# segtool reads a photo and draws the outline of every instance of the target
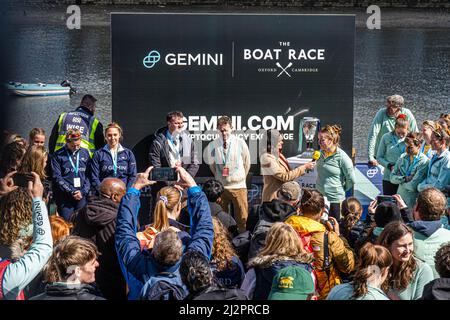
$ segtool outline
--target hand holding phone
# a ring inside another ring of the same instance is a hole
[[[178,181],[178,174],[175,168],[165,167],[161,167],[163,168],[153,168],[151,172],[150,173],[150,178],[148,179],[155,181]]]
[[[16,173],[12,176],[13,182],[14,180],[14,185],[21,187],[28,188],[28,182],[30,181],[34,181],[34,176],[30,173]]]
[[[388,195],[380,195],[378,196],[377,197],[377,204],[381,204],[383,202],[391,202],[395,204],[397,204],[397,200],[392,196]]]

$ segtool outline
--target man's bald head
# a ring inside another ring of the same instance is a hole
[[[126,187],[125,183],[121,180],[116,178],[107,178],[102,181],[102,182],[100,186],[100,193],[101,195],[109,198],[115,202],[119,203],[121,199],[126,192]]]

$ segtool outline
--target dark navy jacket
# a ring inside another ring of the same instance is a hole
[[[89,165],[90,159],[89,151],[87,149],[81,148],[72,155],[71,151],[65,146],[53,154],[51,158],[51,165],[53,181],[56,190],[68,196],[72,197],[73,192],[80,190],[84,198],[88,195],[90,188],[89,180],[87,179],[86,172]],[[81,188],[74,188],[74,182],[75,174],[74,169],[71,164],[67,153],[69,153],[72,157],[73,164],[76,165],[76,154],[79,153],[79,171],[78,176],[81,181]],[[56,193],[54,197],[58,197]]]
[[[164,266],[157,263],[151,254],[145,252],[141,252],[140,243],[136,236],[137,226],[137,217],[140,205],[140,191],[131,187],[122,199],[119,208],[115,238],[115,244],[120,264],[125,275],[129,272],[135,278],[143,284],[153,276],[161,272],[170,272],[174,273],[178,269],[180,261],[172,266]],[[188,209],[190,216],[191,225],[190,229],[191,233],[191,239],[186,250],[195,250],[201,253],[208,259],[210,259],[212,250],[213,238],[214,234],[212,220],[207,198],[198,185],[188,189]],[[134,291],[134,287],[129,289]]]
[[[114,177],[123,181],[126,185],[127,189],[131,187],[135,179],[137,173],[135,157],[131,150],[120,146],[119,147],[117,158],[117,174],[115,177],[112,157],[107,144],[104,147],[96,151],[92,159],[91,166],[90,182],[97,191],[101,183],[106,177]]]
[[[218,272],[216,265],[213,263],[211,263],[211,268],[215,277],[216,281],[223,287],[232,288],[238,288],[240,287],[245,275],[244,267],[241,261],[238,257],[234,256],[232,259],[232,264],[230,268]]]

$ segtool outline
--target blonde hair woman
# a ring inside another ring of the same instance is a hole
[[[245,276],[241,289],[245,291],[248,297],[257,300],[267,300],[270,293],[273,279],[279,270],[285,267],[294,265],[304,268],[311,273],[313,279],[312,268],[313,257],[304,250],[301,242],[296,232],[291,226],[281,222],[277,222],[271,227],[267,236],[265,245],[255,258],[248,263],[249,270]]]
[[[162,188],[158,193],[155,208],[153,214],[153,223],[147,225],[143,231],[136,234],[141,243],[141,248],[145,248],[149,249],[153,247],[153,243],[157,234],[170,229],[178,233],[180,238],[185,246],[190,238],[189,234],[187,232],[189,227],[182,224],[177,221],[182,208],[182,191],[177,188],[172,186]]]

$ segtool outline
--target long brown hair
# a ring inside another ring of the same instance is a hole
[[[32,222],[32,199],[27,190],[20,187],[10,192],[1,199],[0,208],[0,243],[7,245],[11,245],[18,238],[20,230],[29,226]]]
[[[158,193],[156,205],[154,211],[154,221],[151,226],[160,231],[165,231],[170,227],[168,213],[169,209],[171,212],[177,205],[181,203],[181,192],[177,188],[170,186],[162,188]]]
[[[386,291],[390,288],[399,291],[406,289],[414,277],[414,273],[417,267],[417,263],[415,258],[412,256],[407,262],[403,262],[399,265],[394,264],[390,269],[388,279],[383,286],[383,290]],[[381,245],[390,250],[391,244],[409,233],[414,239],[414,234],[412,229],[403,223],[395,221],[387,224],[377,240],[377,244]]]
[[[302,243],[299,237],[293,227],[282,222],[276,222],[271,227],[266,237],[266,243],[257,256],[268,256],[270,255],[278,257],[288,257],[293,259],[300,260],[306,263],[310,263],[313,261],[313,257],[304,250]]]
[[[363,296],[368,293],[368,287],[367,282],[370,277],[373,276],[376,271],[374,268],[378,269],[378,271],[382,272],[382,270],[392,265],[393,261],[392,257],[388,249],[382,246],[378,245],[374,245],[371,243],[367,243],[359,250],[359,258],[358,263],[355,274],[353,279],[353,283],[354,291],[353,297],[356,298]]]
[[[232,266],[232,258],[237,255],[233,247],[230,242],[229,237],[228,231],[218,219],[215,217],[211,220],[213,220],[214,234],[214,238],[212,252],[212,262],[216,264],[218,271],[222,271],[227,269]]]
[[[76,236],[68,236],[60,241],[54,248],[52,255],[44,270],[45,279],[50,283],[55,282],[65,282],[74,272],[73,267],[79,266],[80,267],[95,259],[100,255],[95,244],[89,240]]]
[[[349,197],[342,202],[341,212],[343,216],[343,222],[344,228],[343,233],[345,237],[349,236],[350,232],[355,225],[360,219],[363,211],[362,206],[360,202],[357,198],[353,197]]]
[[[47,175],[46,177],[44,162],[47,156],[47,152],[43,146],[31,145],[27,150],[22,160],[21,165],[18,171],[21,173],[28,173],[32,171],[38,174],[41,179],[42,180],[46,179]]]

